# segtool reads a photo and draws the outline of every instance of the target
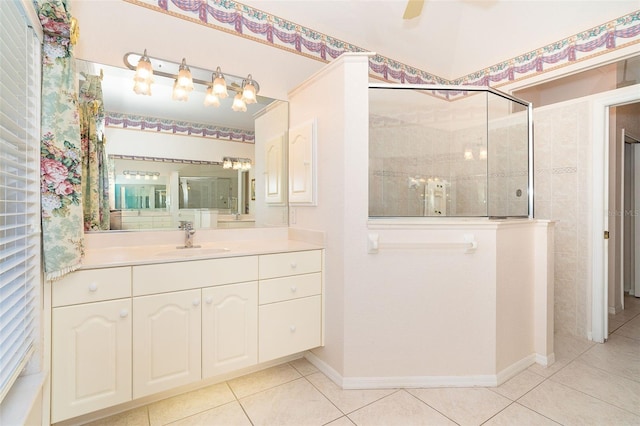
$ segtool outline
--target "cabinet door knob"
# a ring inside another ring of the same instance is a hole
[[[121,318],[124,318],[128,316],[128,310],[126,309],[121,309],[119,314]]]
[[[213,298],[210,296],[209,296],[205,298],[205,302],[208,304],[211,304],[213,302]]]
[[[297,267],[297,263],[295,262],[291,262],[290,265],[292,269],[296,269]]]
[[[197,299],[194,299],[192,303],[194,307],[195,306],[198,306],[200,303],[200,299],[196,298]]]
[[[88,288],[90,292],[94,292],[97,291],[98,287],[96,283],[94,282],[90,284]]]
[[[293,284],[290,288],[291,292],[294,293],[297,291],[297,287],[294,285]]]
[[[288,328],[290,328],[290,330],[292,333],[296,331],[296,326],[294,325],[292,325]]]

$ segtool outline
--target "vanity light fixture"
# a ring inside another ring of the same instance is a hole
[[[157,172],[138,171],[124,170],[122,173],[126,179],[131,179],[132,177],[139,180],[141,179],[148,180],[152,179],[153,180],[158,180],[161,173]]]
[[[143,54],[141,58],[140,58],[136,67],[136,71],[134,77],[134,87],[133,89],[136,94],[147,95],[151,95],[151,85],[153,82],[153,69],[149,58],[145,49]]]
[[[252,165],[251,160],[246,158],[242,158],[224,157],[223,160],[223,169],[230,169],[237,170],[246,171],[250,170]]]
[[[154,75],[169,78],[174,81],[172,96],[174,100],[186,101],[195,84],[206,88],[206,93],[204,105],[219,107],[222,99],[229,97],[229,89],[236,93],[231,106],[234,111],[247,111],[247,104],[258,103],[258,94],[260,87],[250,74],[245,78],[228,74],[223,74],[219,65],[214,72],[201,68],[188,66],[184,57],[180,63],[148,56],[145,50],[143,55],[132,52],[125,54],[124,63],[130,70],[137,70],[134,79],[134,93],[150,95]]]

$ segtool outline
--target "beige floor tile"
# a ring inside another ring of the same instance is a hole
[[[622,320],[617,320],[613,318],[609,318],[608,323],[608,330],[609,334],[613,333],[626,323]]]
[[[640,416],[640,382],[633,381],[623,377],[612,374],[600,369],[587,364],[577,359],[550,379],[557,382],[592,396]]]
[[[578,425],[582,426],[593,425],[614,425],[618,426],[627,425],[637,426],[640,422],[640,417],[606,403],[600,400],[553,381],[547,380],[517,401],[522,405],[544,416],[564,425]]]
[[[616,330],[615,333],[616,334],[633,339],[640,340],[640,316],[638,316],[633,319],[627,322]]]
[[[153,403],[148,406],[149,412],[150,426],[163,425],[199,413],[235,400],[236,399],[226,383],[220,383],[208,387],[176,396]]]
[[[302,375],[305,376],[318,372],[319,370],[305,358],[300,358],[288,363],[291,365]]]
[[[452,420],[461,425],[478,425],[492,417],[509,405],[512,401],[485,388],[436,388],[432,389],[411,389],[409,392]]]
[[[554,346],[555,362],[551,365],[546,367],[538,364],[531,365],[528,370],[533,373],[541,375],[545,377],[549,377],[557,372],[586,351],[593,347],[596,344],[590,341],[585,338],[581,338],[567,333],[557,332],[554,337]]]
[[[501,385],[495,388],[488,388],[491,390],[514,401],[522,396],[546,379],[545,378],[528,370],[525,370]]]
[[[97,426],[149,426],[149,421],[148,410],[146,406],[127,411],[119,414],[102,419],[87,423],[84,425]]]
[[[579,359],[590,365],[623,377],[640,382],[640,341],[622,336],[614,333],[605,344],[598,344],[579,357]]]
[[[242,398],[240,402],[254,425],[301,426],[308,426],[323,425],[344,416],[341,412],[303,377],[291,382]]]
[[[232,402],[198,414],[182,419],[170,424],[172,426],[251,426],[252,424],[237,401]]]
[[[400,426],[413,425],[417,426],[422,425],[455,425],[455,423],[404,390],[400,390],[386,397],[360,409],[350,414],[349,417],[357,426]]]
[[[512,404],[482,425],[486,426],[552,426],[559,424],[521,405],[517,403]]]
[[[229,385],[238,399],[300,378],[300,374],[295,368],[286,363],[227,381]]]
[[[355,426],[355,424],[346,416],[344,416],[327,424],[326,426]]]
[[[397,390],[391,389],[357,390],[344,390],[337,385],[322,373],[316,373],[306,377],[316,388],[345,414],[349,413],[364,406],[382,398],[396,391]]]

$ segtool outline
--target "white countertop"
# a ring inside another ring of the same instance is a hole
[[[279,253],[319,249],[323,248],[317,240],[305,241],[298,239],[290,239],[281,233],[272,235],[276,238],[260,238],[259,234],[244,233],[245,238],[237,238],[238,231],[227,234],[211,234],[228,236],[231,238],[212,241],[208,238],[194,241],[194,248],[176,248],[182,243],[175,243],[175,239],[166,238],[171,234],[155,234],[154,238],[149,238],[152,233],[143,234],[139,233],[121,234],[118,240],[114,240],[112,236],[96,236],[103,240],[97,240],[95,236],[86,247],[81,269],[91,269],[109,267],[164,263],[254,255]],[[246,236],[257,236],[257,238],[246,238]],[[137,240],[137,244],[132,243],[132,239]],[[160,239],[155,235],[166,236]],[[285,238],[277,238],[279,236],[285,236]],[[183,235],[180,231],[179,236]]]

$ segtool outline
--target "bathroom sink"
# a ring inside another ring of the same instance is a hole
[[[195,248],[179,248],[171,249],[157,253],[156,256],[163,257],[191,257],[204,256],[221,253],[229,252],[231,250],[227,248]]]

